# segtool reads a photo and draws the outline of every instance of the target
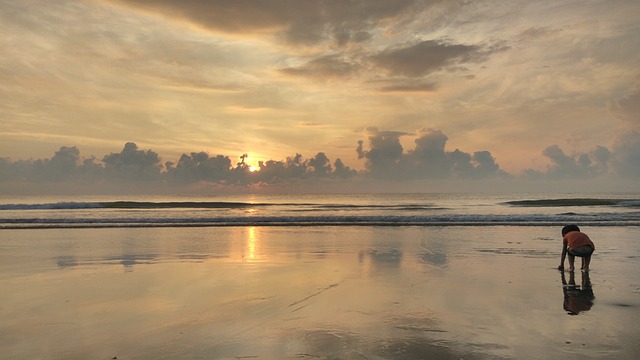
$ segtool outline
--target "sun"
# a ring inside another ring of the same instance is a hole
[[[254,157],[250,156],[246,153],[240,157],[241,163],[237,164],[239,165],[241,164],[247,168],[252,173],[260,170],[260,167],[256,164],[261,162],[259,160]]]

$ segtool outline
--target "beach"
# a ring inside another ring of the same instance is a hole
[[[561,245],[560,228],[539,226],[228,226],[222,227],[63,229],[0,230],[0,358],[13,359],[444,359],[558,358],[633,359],[640,351],[640,248],[638,227],[583,227],[598,246],[588,274],[577,272],[573,275],[558,272]]]

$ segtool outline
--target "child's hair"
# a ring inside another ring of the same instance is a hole
[[[568,233],[572,231],[580,231],[579,227],[576,225],[566,225],[568,226],[564,226],[562,230],[562,236],[564,236]]]

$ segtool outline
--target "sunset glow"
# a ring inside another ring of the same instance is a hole
[[[0,357],[8,359],[542,359],[634,359],[640,354],[640,177],[640,0],[0,0],[0,320]]]
[[[598,188],[612,179],[625,181],[627,190],[640,176],[640,2],[632,0],[551,3],[542,1],[480,2],[412,0],[374,2],[358,1],[243,2],[106,0],[18,1],[1,1],[0,120],[0,166],[9,192],[26,188],[20,184],[52,180],[59,187],[69,183],[64,174],[92,174],[110,183],[123,170],[149,167],[120,177],[129,180],[141,176],[148,180],[158,174],[184,185],[196,183],[229,184],[239,155],[256,151],[260,159],[244,159],[250,173],[270,173],[258,179],[233,178],[232,184],[306,182],[310,179],[338,179],[342,186],[361,189],[363,180],[443,180],[448,188],[457,180],[509,179],[514,184],[546,189],[551,181],[579,179],[585,188]]]

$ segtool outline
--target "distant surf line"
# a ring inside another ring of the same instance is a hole
[[[154,202],[146,201],[123,201],[91,202],[63,202],[32,204],[0,204],[0,210],[64,210],[87,209],[235,209],[263,207],[285,206],[294,209],[314,208],[319,209],[384,209],[407,210],[441,210],[446,208],[429,203],[420,203],[406,204],[402,203],[378,204],[357,204],[292,202],[280,203],[260,203],[224,201],[207,202],[187,201]],[[612,199],[590,198],[560,198],[556,199],[539,199],[506,201],[498,204],[519,207],[569,207],[592,206],[607,206],[640,207],[640,199]]]
[[[283,206],[289,207],[293,210],[300,208],[311,208],[332,210],[337,209],[384,209],[407,210],[440,210],[445,209],[429,204],[367,204],[363,205],[359,204],[338,204],[332,203],[328,204],[314,203],[259,203],[237,202],[190,202],[186,201],[166,202],[113,201],[111,202],[63,202],[36,204],[0,204],[0,210],[66,210],[89,209],[234,209]]]
[[[640,199],[609,199],[587,198],[565,198],[563,199],[550,199],[528,200],[517,200],[504,202],[504,204],[515,206],[528,207],[558,207],[581,206],[617,206],[640,207]]]
[[[80,223],[66,224],[62,223],[52,224],[42,224],[0,225],[0,230],[27,230],[50,229],[90,229],[145,228],[193,228],[236,227],[458,227],[480,227],[503,226],[522,227],[561,226],[565,225],[567,221],[535,221],[521,222],[503,221],[487,222],[463,221],[449,222],[445,221],[423,222],[346,222],[342,221],[330,222],[317,221],[301,222],[276,221],[270,222],[246,222],[184,223],[125,223],[103,224],[84,224]],[[640,226],[640,221],[629,222],[625,221],[605,221],[601,222],[581,222],[581,226],[617,227]]]

